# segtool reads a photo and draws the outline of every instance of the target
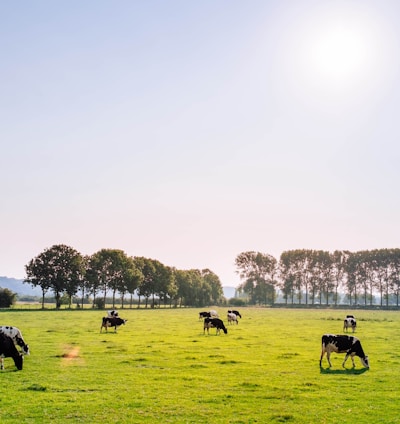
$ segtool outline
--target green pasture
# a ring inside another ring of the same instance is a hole
[[[26,357],[23,371],[17,371],[11,358],[5,359],[5,368],[1,373],[1,398],[0,419],[2,423],[211,423],[352,423],[400,423],[398,392],[400,368],[400,313],[391,311],[357,311],[358,328],[356,333],[370,359],[370,370],[363,369],[358,357],[353,370],[349,359],[346,370],[342,368],[343,355],[332,354],[332,368],[328,370],[325,358],[321,370],[319,364],[321,334],[326,333],[342,333],[342,320],[350,311],[241,308],[243,316],[238,325],[228,325],[228,334],[215,335],[215,330],[210,330],[210,335],[203,335],[202,321],[198,320],[198,309],[122,310],[119,314],[129,321],[116,332],[100,333],[100,324],[104,312],[96,310],[28,311],[0,311],[0,325],[13,325],[19,327],[31,349],[31,355]],[[227,325],[226,308],[216,308]]]

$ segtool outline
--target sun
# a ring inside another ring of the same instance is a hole
[[[369,58],[368,53],[368,40],[365,34],[356,27],[344,27],[340,25],[324,29],[314,40],[310,45],[309,56],[309,66],[319,75],[333,80],[342,81],[348,79],[352,79],[362,72],[367,71]]]
[[[301,16],[294,26],[288,39],[287,50],[292,73],[310,87],[315,87],[319,90],[333,90],[337,92],[338,88],[347,89],[351,87],[358,87],[367,81],[371,81],[380,65],[382,56],[382,36],[383,32],[379,18],[373,19],[370,12],[356,10],[349,7],[345,10],[335,10],[327,9],[316,11],[310,16]]]

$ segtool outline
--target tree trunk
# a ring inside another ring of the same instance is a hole
[[[58,292],[55,293],[56,305],[56,309],[60,309],[61,305],[60,297],[60,293]]]
[[[114,288],[113,292],[112,301],[112,307],[114,310],[115,306],[115,297],[116,291]]]
[[[44,309],[44,304],[45,294],[45,290],[42,289],[42,309]]]

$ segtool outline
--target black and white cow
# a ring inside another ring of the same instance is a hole
[[[238,317],[235,313],[231,312],[228,312],[227,316],[228,324],[230,324],[234,323],[238,324]]]
[[[3,333],[0,333],[0,369],[4,370],[4,358],[12,357],[18,370],[22,370],[23,366],[23,354],[19,352],[16,347],[12,338]]]
[[[110,318],[114,317],[118,317],[119,315],[118,316],[118,311],[114,309],[112,310],[107,311],[108,317]]]
[[[218,318],[218,314],[217,311],[213,310],[211,310],[208,312],[204,311],[199,313],[199,319],[208,318]]]
[[[216,334],[219,334],[221,329],[222,329],[225,334],[229,333],[228,332],[222,320],[218,318],[205,318],[204,321],[204,334],[206,329],[208,334],[209,334],[209,329],[212,328],[216,328]]]
[[[20,330],[16,327],[10,326],[0,326],[0,333],[4,334],[10,337],[16,345],[20,346],[24,355],[28,355],[30,354],[29,347],[25,342],[22,336],[22,334]]]
[[[121,325],[126,325],[124,324],[128,321],[127,320],[119,318],[120,317],[103,317],[102,319],[102,323],[101,327],[100,332],[102,332],[102,329],[105,328],[107,333],[108,329],[108,327],[114,327],[116,333],[117,331],[117,327],[119,327]]]
[[[210,312],[202,311],[204,312],[200,312],[199,315],[199,320],[205,318],[210,318],[211,316]]]
[[[348,330],[351,326],[353,334],[355,332],[356,328],[357,325],[356,320],[353,316],[348,316],[344,319],[343,330],[344,331],[348,332]]]
[[[354,356],[359,356],[362,364],[365,368],[369,368],[369,361],[368,356],[366,356],[360,343],[359,339],[353,336],[343,335],[338,335],[326,334],[322,336],[322,350],[320,360],[320,368],[321,366],[323,357],[326,352],[327,358],[330,368],[332,365],[330,359],[330,355],[332,352],[339,353],[346,353],[342,366],[344,367],[347,360],[350,356],[354,367],[355,365],[354,360]]]
[[[239,311],[235,310],[228,310],[228,313],[232,313],[241,318],[242,318],[241,313],[240,315]]]

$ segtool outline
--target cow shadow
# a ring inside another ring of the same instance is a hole
[[[326,368],[320,367],[320,372],[321,374],[342,375],[360,375],[364,373],[370,369],[368,368],[364,368],[358,369],[352,368],[336,369]]]

